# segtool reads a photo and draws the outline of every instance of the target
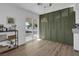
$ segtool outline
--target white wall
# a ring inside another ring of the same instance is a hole
[[[79,23],[79,4],[77,3],[76,2],[74,9],[75,7],[75,14],[76,15],[75,18],[76,16],[75,20],[76,18],[76,23]]]
[[[5,24],[3,25],[7,27],[8,26],[7,21],[7,17],[9,16],[14,18],[15,20],[16,26],[17,24],[17,28],[19,31],[19,44],[21,44],[25,43],[25,21],[27,17],[31,17],[33,19],[38,19],[38,15],[35,14],[28,11],[26,11],[12,4],[0,4],[0,24]]]

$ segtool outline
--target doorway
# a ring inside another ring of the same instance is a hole
[[[38,23],[37,19],[27,18],[25,23],[25,27],[26,31],[25,30],[26,35],[25,40],[26,38],[26,42],[34,40],[38,38]]]

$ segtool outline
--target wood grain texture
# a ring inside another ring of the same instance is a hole
[[[74,51],[72,46],[64,44],[58,43],[59,42],[54,42],[46,40],[43,40],[39,41],[35,40],[33,41],[32,41],[28,43],[27,43],[24,45],[23,45],[16,49],[0,55],[3,56],[79,56],[79,51]]]

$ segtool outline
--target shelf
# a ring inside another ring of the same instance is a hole
[[[13,32],[18,30],[9,30],[7,31],[0,31],[1,32]]]

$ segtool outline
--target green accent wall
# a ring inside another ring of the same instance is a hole
[[[75,23],[75,13],[73,9],[73,7],[68,8],[64,9],[49,13],[41,15],[40,16],[39,26],[40,34],[40,38],[43,39],[49,40],[57,42],[59,42],[67,44],[73,45],[73,37],[72,28],[74,27]]]

